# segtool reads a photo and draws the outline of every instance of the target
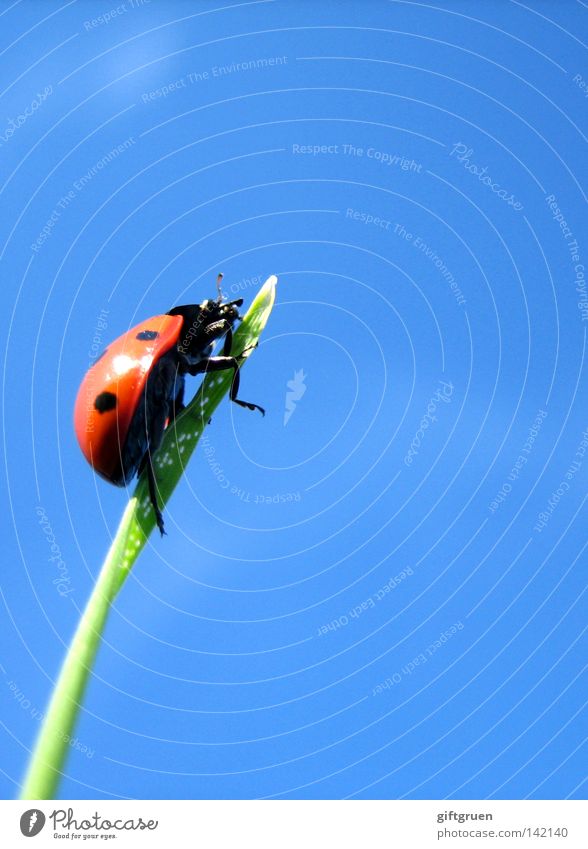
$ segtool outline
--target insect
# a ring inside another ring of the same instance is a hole
[[[83,379],[75,402],[74,419],[75,433],[84,456],[99,475],[116,486],[126,486],[146,468],[150,497],[160,534],[165,534],[162,514],[158,504],[153,458],[161,443],[165,430],[184,407],[185,376],[229,369],[234,370],[229,398],[240,406],[266,414],[262,407],[238,398],[240,361],[248,349],[232,357],[233,324],[241,318],[238,311],[244,300],[224,301],[220,285],[223,275],[219,274],[217,280],[218,298],[197,304],[175,307],[165,314],[148,319],[129,330],[109,345],[90,368]],[[214,344],[224,336],[222,355],[212,356]]]

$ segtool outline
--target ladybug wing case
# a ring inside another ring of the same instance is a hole
[[[142,408],[141,401],[153,365],[166,353],[177,344],[183,323],[182,316],[160,315],[145,321],[133,328],[113,342],[87,372],[78,392],[74,413],[74,423],[77,438],[83,454],[98,474],[115,485],[124,486],[137,469],[124,471],[122,461],[125,444],[135,413]]]

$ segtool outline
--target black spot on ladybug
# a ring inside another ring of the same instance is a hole
[[[98,412],[103,413],[115,409],[117,405],[117,398],[115,394],[111,392],[105,391],[96,396],[94,403],[95,408]]]
[[[136,336],[136,339],[140,341],[151,341],[156,339],[159,335],[158,331],[148,330],[139,332]]]

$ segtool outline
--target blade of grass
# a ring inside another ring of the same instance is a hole
[[[72,734],[111,605],[155,526],[155,520],[149,499],[147,481],[143,474],[125,511],[77,629],[61,670],[32,755],[21,793],[21,799],[51,799],[55,798]],[[166,432],[154,462],[160,505],[165,506],[182,475],[189,458],[213,412],[229,390],[232,378],[232,370],[207,374],[196,396]],[[238,354],[256,344],[267,321],[275,300],[276,276],[271,276],[260,290],[234,336],[233,353]]]

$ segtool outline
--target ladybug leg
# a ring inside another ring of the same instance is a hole
[[[161,535],[163,537],[166,533],[164,526],[163,517],[158,505],[157,496],[157,488],[151,454],[149,453],[146,460],[150,499],[154,510],[156,522]]]
[[[231,323],[225,319],[220,319],[205,326],[202,331],[202,336],[204,343],[203,348],[219,339],[226,334],[223,350],[223,355],[229,355],[232,344],[232,332]]]
[[[165,418],[160,423],[156,424],[157,429],[157,433],[154,432],[153,426],[153,422],[148,434],[149,439],[147,451],[145,452],[138,469],[138,477],[146,467],[147,476],[150,500],[153,508],[157,526],[162,537],[165,533],[164,524],[162,513],[159,507],[157,493],[157,485],[154,467],[154,456],[161,441],[165,427]],[[162,432],[159,436],[159,428]]]
[[[221,323],[227,325],[223,348],[223,356],[227,357],[231,355],[231,353],[233,342],[233,332],[230,323],[226,321],[222,321]],[[236,358],[239,359],[247,352],[257,347],[257,341],[243,350]]]
[[[150,448],[148,449],[141,460],[138,468],[137,475],[139,478],[146,466],[150,500],[154,511],[157,526],[162,536],[166,534],[162,514],[158,504],[157,493],[157,486],[153,464],[153,454]]]
[[[233,330],[230,322],[225,319],[222,319],[209,325],[205,330],[205,335],[211,344],[223,335],[224,339],[222,355],[226,357],[231,356],[231,351],[233,343]],[[237,358],[239,358],[247,351],[257,346],[257,342],[244,350]]]
[[[190,373],[194,375],[198,373],[219,371],[233,368],[234,372],[230,392],[230,399],[235,403],[245,408],[252,410],[258,410],[265,416],[265,410],[260,406],[251,402],[247,402],[237,398],[240,382],[239,363],[237,358],[229,356],[217,356],[207,358],[194,366]]]
[[[154,467],[154,456],[161,444],[168,418],[179,412],[177,401],[183,407],[183,396],[184,380],[182,375],[178,375],[177,363],[172,358],[167,356],[162,358],[154,369],[149,379],[146,392],[145,415],[144,424],[147,448],[138,469],[139,475],[146,466],[150,498],[153,508],[157,525],[162,537],[165,533],[163,518],[158,502],[157,493],[157,485]]]
[[[243,349],[244,350],[240,353],[242,354],[236,355],[238,359],[243,358],[246,353],[258,347],[258,342],[255,342]]]
[[[223,356],[230,356],[233,342],[233,334],[231,326],[227,321],[226,323],[228,326],[224,340],[223,351]]]
[[[185,409],[184,399],[185,381],[184,376],[176,372],[176,383],[173,389],[176,389],[175,396],[170,406],[171,406],[169,417],[168,427],[173,423],[175,419],[183,409]]]
[[[230,391],[230,398],[234,403],[251,410],[259,410],[264,417],[265,415],[265,409],[258,405],[241,400],[236,397],[240,386],[240,373],[238,365],[234,372],[233,378]]]

